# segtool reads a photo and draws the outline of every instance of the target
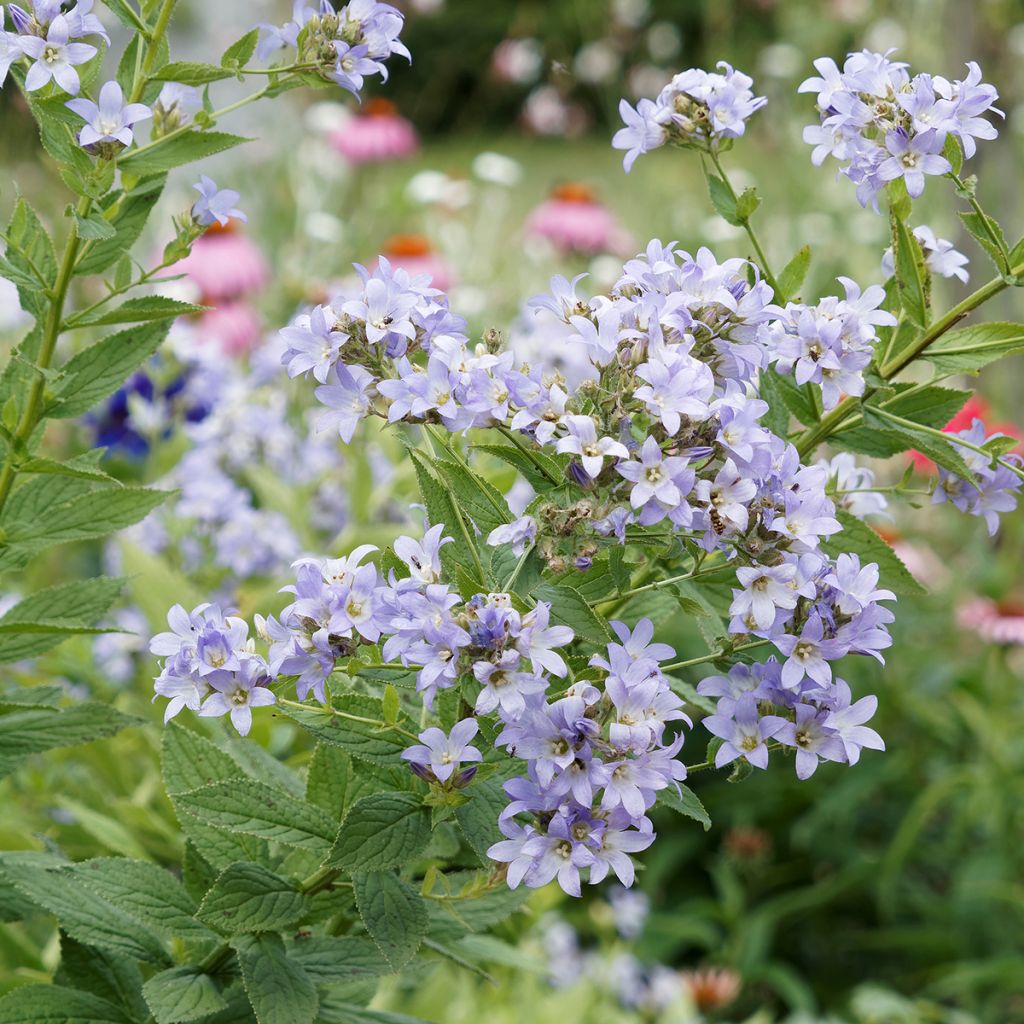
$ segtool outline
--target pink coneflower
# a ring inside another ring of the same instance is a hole
[[[684,986],[700,1011],[707,1011],[721,1008],[733,1002],[739,994],[741,987],[741,980],[738,974],[726,968],[702,968],[680,972],[680,976]]]
[[[450,288],[454,280],[453,272],[446,262],[433,251],[429,241],[424,236],[417,234],[400,234],[387,239],[383,244],[380,254],[388,259],[392,266],[402,268],[411,275],[428,273],[431,278],[431,285],[444,291]]]
[[[387,100],[375,98],[368,101],[362,111],[349,119],[340,127],[330,133],[328,140],[332,147],[352,165],[399,160],[414,154],[419,146],[414,126],[398,113],[394,105]]]
[[[236,356],[248,353],[261,342],[263,334],[261,317],[249,306],[239,300],[222,303],[200,315],[194,323],[197,341],[204,345],[213,345],[226,355]]]
[[[530,213],[525,226],[527,234],[546,239],[563,253],[575,253],[589,256],[604,253],[628,254],[634,247],[632,240],[611,211],[596,199],[592,191],[586,185],[571,183],[556,187],[550,196]]]
[[[269,268],[260,250],[247,236],[235,231],[231,222],[227,227],[212,226],[194,242],[190,254],[171,269],[175,273],[184,273],[200,292],[203,304],[214,305],[259,291],[269,280]]]
[[[956,615],[958,624],[963,628],[974,632],[986,643],[1002,645],[1024,645],[1024,603],[1009,600],[997,601],[983,597],[976,597],[959,606]]]

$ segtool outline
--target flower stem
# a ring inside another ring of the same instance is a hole
[[[753,642],[737,646],[731,650],[721,650],[712,652],[707,655],[670,664],[662,667],[663,671],[667,672],[716,661],[731,654],[760,647],[771,642],[765,639],[760,639]]]
[[[979,219],[982,229],[995,249],[1001,255],[1002,270],[1008,275],[1012,273],[1009,261],[1009,257],[1004,240],[997,236],[993,229],[991,220],[984,212],[972,189],[968,189],[965,184],[955,172],[951,171],[946,175],[954,182],[959,196],[966,199]]]

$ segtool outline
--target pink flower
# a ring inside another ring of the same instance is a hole
[[[432,251],[430,243],[424,236],[416,234],[400,234],[387,239],[383,244],[380,255],[386,258],[393,268],[401,268],[411,276],[422,274],[430,274],[431,286],[447,292],[454,282],[454,273],[445,261]],[[377,260],[371,266],[371,270],[376,268]]]
[[[343,125],[329,134],[329,141],[332,147],[352,165],[375,162],[384,162],[402,159],[415,153],[419,146],[414,126],[398,113],[393,104],[384,99],[373,99],[368,101],[363,111],[352,117]]]
[[[261,252],[252,240],[231,228],[219,229],[214,225],[195,241],[189,256],[175,264],[171,273],[185,273],[199,291],[204,303],[210,305],[238,298],[260,290],[269,279],[269,269]]]
[[[196,337],[202,344],[215,346],[227,356],[244,355],[258,345],[263,335],[263,327],[261,319],[251,307],[239,301],[229,301],[221,304],[202,314],[196,322]]]
[[[594,255],[605,252],[626,254],[635,248],[633,241],[612,212],[597,200],[586,186],[577,184],[566,184],[555,189],[551,196],[532,211],[526,222],[525,229],[528,235],[545,238],[561,252]]]
[[[963,628],[974,632],[986,643],[1002,645],[1024,645],[1024,605],[1007,601],[998,602],[985,597],[975,597],[960,606],[957,612],[957,622]]]

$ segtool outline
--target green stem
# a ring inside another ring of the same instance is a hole
[[[152,31],[147,38],[146,54],[142,62],[141,73],[136,75],[133,84],[129,97],[128,102],[133,103],[140,101],[159,53],[160,44],[165,35],[176,4],[178,0],[163,0],[157,20]]]
[[[771,642],[765,639],[761,639],[756,641],[738,646],[730,650],[721,650],[712,652],[707,655],[670,664],[662,667],[663,671],[667,672],[716,661],[731,654],[760,647]]]
[[[978,217],[985,233],[994,247],[1000,254],[1002,258],[1002,268],[1005,274],[1011,274],[1011,269],[1005,243],[994,231],[990,219],[984,211],[972,190],[968,189],[958,175],[951,170],[947,175],[956,185],[959,195],[967,200]]]
[[[1006,277],[1001,276],[991,280],[960,302],[922,333],[918,339],[891,361],[882,366],[879,372],[882,378],[888,381],[917,359],[931,344],[950,330],[977,308],[1010,285]],[[848,397],[814,426],[807,429],[795,442],[798,451],[802,457],[813,451],[817,445],[830,436],[847,417],[856,412],[861,399]],[[1010,278],[1024,273],[1024,264],[1011,269]]]
[[[60,333],[63,311],[78,251],[79,239],[74,222],[67,240],[56,280],[53,287],[51,300],[36,367],[41,371],[49,369]],[[43,373],[37,373],[33,379],[23,414],[14,434],[14,443],[10,444],[0,477],[0,512],[7,501],[16,476],[15,461],[19,451],[32,435],[39,421],[42,402],[45,392],[46,380]],[[87,217],[91,204],[89,197],[81,197],[77,207],[78,216]]]
[[[557,485],[564,482],[550,471],[536,456],[529,446],[523,442],[516,432],[503,425],[498,424],[497,429],[525,455],[550,482]]]
[[[700,577],[730,568],[730,564],[717,565],[702,569],[698,569],[685,574],[651,582],[624,592],[617,597],[622,598],[627,598],[666,586]]]
[[[289,707],[316,714],[326,715],[374,726],[382,730],[396,732],[415,742],[419,742],[418,736],[397,725],[363,716],[356,715],[341,711],[333,707],[320,707],[291,700],[278,696],[276,703],[282,706]]]
[[[503,586],[503,592],[510,593],[528,558],[534,548],[533,544],[527,545],[508,579],[505,582]]]
[[[941,430],[923,425],[909,420],[881,409],[875,409],[875,413],[899,426],[932,436],[947,443],[951,443],[983,455],[1012,472],[1020,478],[1024,480],[1024,469],[998,458],[995,454],[983,447]]]
[[[766,256],[748,217],[740,221],[750,241],[765,279],[772,289],[777,299],[784,302],[786,298],[769,266]],[[738,196],[721,163],[717,153],[712,149],[708,153],[715,168],[734,202],[738,202]]]

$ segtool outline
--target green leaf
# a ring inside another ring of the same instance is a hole
[[[132,1020],[115,1005],[104,999],[90,993],[60,986],[38,985],[26,985],[13,990],[0,1000],[0,1024],[132,1024]]]
[[[90,946],[96,946],[127,957],[163,966],[169,963],[167,951],[148,926],[116,907],[86,884],[74,872],[59,868],[53,870],[25,863],[15,864],[3,862],[3,873],[16,889],[44,911],[57,917],[61,927],[76,940]]]
[[[237,937],[231,941],[238,955],[245,990],[259,1024],[312,1024],[317,1014],[318,998],[313,982],[300,965],[287,957],[284,945],[279,936],[265,933]]]
[[[60,936],[61,960],[53,979],[54,984],[84,991],[115,1004],[131,1017],[144,1019],[148,1013],[141,995],[143,979],[136,961],[78,942],[63,931]]]
[[[3,528],[6,533],[5,543],[0,544],[0,568],[13,568],[22,566],[35,554],[49,546],[101,537],[133,524],[144,518],[168,496],[168,492],[144,488],[108,488],[89,492],[51,508],[44,514],[24,518],[14,514],[15,507],[21,509],[24,503],[16,500],[37,483],[65,479],[60,477],[42,477],[31,481],[16,492],[5,510]]]
[[[287,944],[288,960],[298,963],[316,984],[328,984],[350,981],[358,978],[375,977],[391,973],[392,968],[374,943],[366,938],[352,936],[306,936],[297,938]]]
[[[335,819],[340,821],[344,811],[348,777],[351,770],[350,758],[339,747],[325,741],[318,741],[309,766],[306,791],[306,800],[324,809]]]
[[[143,994],[150,1011],[158,1024],[184,1024],[226,1009],[228,1004],[210,977],[192,966],[178,966],[161,972],[150,978],[143,987]]]
[[[997,221],[987,214],[980,214],[975,211],[962,211],[958,214],[968,231],[989,256],[1001,274],[1004,271],[1009,251],[1003,232]]]
[[[62,379],[56,390],[55,399],[47,409],[47,415],[62,418],[77,416],[87,411],[120,388],[128,376],[141,365],[157,350],[169,331],[171,320],[164,318],[138,327],[134,327],[111,335],[77,353],[62,369]]]
[[[482,532],[486,534],[497,527],[511,522],[513,517],[506,500],[494,486],[461,465],[447,460],[436,460],[433,464],[439,478],[444,481],[462,510],[468,515]]]
[[[233,69],[237,67],[245,67],[251,59],[255,51],[259,37],[259,28],[254,28],[230,46],[224,53],[221,59],[221,65],[227,69]]]
[[[217,131],[201,131],[193,129],[173,137],[150,150],[141,149],[129,152],[128,156],[119,161],[121,172],[142,176],[161,174],[183,165],[204,159],[247,142],[252,139]]]
[[[164,178],[153,179],[126,194],[121,191],[112,192],[102,200],[101,209],[115,230],[114,237],[84,244],[75,267],[75,275],[90,275],[102,273],[117,262],[136,242],[163,189]]]
[[[834,557],[843,552],[855,553],[860,556],[862,563],[876,562],[879,567],[882,584],[900,596],[916,596],[925,592],[889,545],[871,527],[844,510],[838,508],[835,515],[843,527],[843,531],[822,541],[822,546],[826,553]]]
[[[356,1004],[332,1000],[330,1006],[331,1017],[321,1017],[324,1024],[430,1024],[421,1018],[414,1018],[404,1014],[366,1008]]]
[[[167,64],[152,76],[154,80],[175,82],[183,85],[196,86],[203,85],[233,77],[233,71],[222,66],[198,62],[181,61]]]
[[[164,868],[146,861],[117,857],[90,859],[66,869],[107,902],[145,925],[155,933],[167,939],[179,937],[201,942],[215,940],[216,936],[194,919],[196,905],[176,877]]]
[[[83,217],[74,210],[75,230],[78,238],[84,241],[107,239],[115,237],[116,232],[112,224],[101,215],[94,214],[88,217]]]
[[[164,296],[154,295],[131,298],[115,308],[71,318],[67,326],[76,328],[88,326],[110,325],[160,320],[171,320],[183,315],[189,315],[202,312],[206,307]]]
[[[905,442],[906,448],[920,451],[939,465],[966,480],[973,480],[973,474],[961,455],[951,444],[940,439],[929,433],[896,423],[880,415],[869,406],[864,406],[864,421],[866,426],[874,429]]]
[[[199,919],[227,935],[258,931],[280,931],[287,928],[304,915],[305,899],[292,882],[256,863],[235,863],[221,873],[205,896],[198,912]]]
[[[1024,324],[1005,322],[996,322],[976,325],[947,333],[931,344],[923,354],[940,373],[961,373],[976,374],[981,368],[1001,358],[1024,351]]]
[[[782,294],[775,299],[782,304],[797,296],[810,266],[812,253],[810,245],[804,245],[785,266],[778,276],[777,280]]]
[[[42,621],[59,623],[65,627],[65,631],[51,634],[20,632],[0,634],[0,663],[19,660],[39,654],[60,642],[64,635],[77,631],[87,631],[111,607],[122,591],[124,583],[122,579],[96,577],[53,586],[36,592],[10,608],[0,619],[0,628]]]
[[[703,804],[693,791],[687,787],[680,785],[681,795],[671,785],[658,793],[658,805],[667,807],[680,814],[690,818],[700,823],[706,832],[711,828],[712,822]]]
[[[380,793],[362,798],[351,807],[342,823],[327,863],[332,866],[354,871],[381,870],[404,865],[422,852],[431,838],[429,813],[417,796],[406,793]]]
[[[18,474],[61,475],[103,483],[112,486],[122,486],[121,481],[94,466],[90,452],[85,456],[78,456],[63,462],[42,456],[33,456],[17,465]],[[93,450],[103,453],[104,449]]]
[[[781,374],[773,367],[762,371],[760,377],[763,387],[767,386],[769,394],[780,400],[789,411],[803,426],[810,426],[817,423],[818,417],[811,384],[800,385],[789,375]]]
[[[399,755],[409,743],[398,731],[334,715],[327,715],[316,711],[282,707],[279,712],[289,717],[320,739],[342,748],[354,757],[389,766],[399,763]],[[355,694],[342,694],[334,699],[334,708],[346,714],[379,721],[384,719],[381,699]]]
[[[0,776],[13,768],[19,758],[61,747],[77,745],[108,737],[131,725],[141,724],[141,720],[125,715],[105,703],[83,703],[58,711],[38,709],[0,716]]]
[[[953,174],[959,176],[963,163],[963,151],[959,141],[954,135],[948,135],[943,147],[943,154],[950,163]]]
[[[484,452],[501,460],[518,470],[537,491],[542,493],[564,480],[565,475],[561,465],[553,458],[543,452],[531,450],[529,454],[514,445],[486,444],[473,444],[473,450]]]
[[[237,780],[218,782],[173,797],[175,805],[213,828],[240,833],[307,850],[318,855],[326,854],[330,848],[336,829],[335,823],[317,807],[253,780]]]
[[[533,589],[533,597],[538,601],[545,601],[551,604],[551,620],[566,625],[573,629],[577,639],[600,646],[606,643],[612,638],[605,621],[597,615],[583,597],[572,587],[560,584],[545,583]]]
[[[737,197],[735,209],[737,218],[741,224],[746,223],[752,215],[761,204],[761,200],[754,187],[748,187]]]
[[[40,289],[51,287],[56,280],[57,266],[55,250],[49,235],[36,213],[24,199],[19,196],[6,229],[6,248],[0,264],[0,273],[14,282],[17,287],[23,308],[37,315],[41,312],[45,301],[36,294]]]
[[[894,236],[894,254],[895,274],[903,312],[914,324],[921,328],[927,327],[930,317],[930,300],[928,292],[928,274],[921,246],[903,221],[894,217],[892,221]]]
[[[417,951],[427,931],[428,920],[423,898],[393,872],[372,870],[353,874],[355,898],[360,915],[371,937],[394,970],[400,970]]]
[[[489,864],[487,849],[504,838],[498,827],[498,817],[508,802],[498,778],[474,782],[465,792],[469,799],[455,809],[455,817],[461,831],[483,865]]]
[[[149,29],[128,0],[104,0],[105,4],[124,26],[131,31],[138,29],[148,33]]]
[[[738,213],[737,202],[733,196],[731,190],[724,180],[713,174],[708,173],[707,179],[711,201],[719,215],[728,223],[734,226],[742,226],[743,222]]]

